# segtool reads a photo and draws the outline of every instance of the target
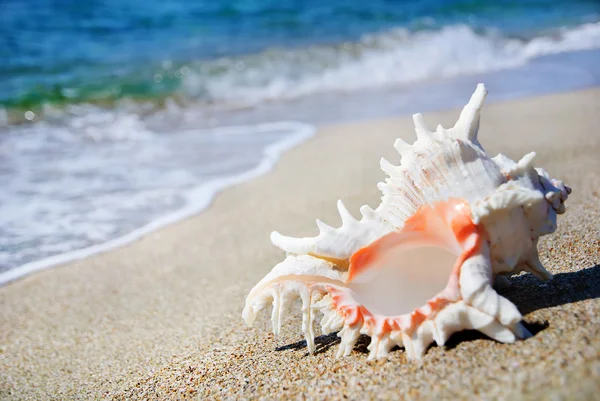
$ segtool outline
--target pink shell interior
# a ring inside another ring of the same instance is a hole
[[[469,207],[466,202],[454,199],[429,206],[424,206],[408,220],[401,231],[388,234],[358,251],[351,257],[346,286],[326,286],[332,297],[334,306],[350,326],[360,325],[380,333],[400,330],[409,335],[426,319],[432,318],[449,303],[458,301],[460,297],[459,276],[462,263],[480,249],[482,237],[477,226],[471,220]],[[399,288],[398,277],[402,277],[403,288]]]

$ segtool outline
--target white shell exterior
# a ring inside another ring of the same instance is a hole
[[[338,331],[342,340],[337,356],[349,355],[361,333],[371,336],[370,358],[384,357],[395,344],[404,347],[410,359],[419,359],[433,340],[440,346],[455,332],[465,329],[476,329],[501,342],[511,342],[529,335],[520,322],[522,318],[516,307],[508,300],[498,295],[491,286],[497,276],[511,274],[525,270],[543,279],[552,278],[539,261],[537,250],[538,237],[555,231],[557,214],[565,212],[564,203],[571,190],[561,182],[551,179],[546,172],[532,167],[533,151],[515,163],[504,155],[489,158],[477,140],[480,113],[487,91],[480,83],[454,127],[445,130],[440,124],[434,133],[427,129],[420,114],[413,115],[418,140],[410,145],[398,139],[394,145],[402,157],[401,166],[395,166],[382,158],[380,167],[389,176],[379,187],[383,194],[380,206],[375,210],[364,205],[360,210],[363,218],[356,220],[338,200],[338,207],[342,222],[341,228],[333,228],[317,220],[320,235],[310,238],[285,237],[276,232],[271,235],[272,243],[286,252],[287,257],[259,282],[249,293],[243,313],[244,320],[251,325],[257,313],[272,302],[273,331],[277,334],[287,308],[295,298],[300,297],[303,303],[303,329],[309,351],[314,352],[314,321],[318,311],[324,314],[320,324],[324,333]],[[449,297],[450,303],[442,309],[433,311],[426,306],[418,309],[429,317],[417,325],[407,316],[395,317],[396,330],[378,326],[380,317],[370,324],[359,324],[342,315],[332,300],[331,288],[345,288],[348,275],[348,261],[354,253],[390,232],[399,232],[407,220],[423,206],[450,200],[461,199],[469,204],[473,223],[485,228],[487,237],[480,253],[463,263],[459,278],[459,292]]]

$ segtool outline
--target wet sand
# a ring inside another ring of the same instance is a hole
[[[484,107],[479,139],[490,155],[501,152],[515,159],[533,150],[537,152],[536,164],[574,188],[556,233],[540,241],[541,262],[555,275],[554,281],[545,284],[526,274],[512,278],[512,286],[502,293],[517,305],[534,337],[515,344],[500,344],[474,332],[457,333],[445,347],[431,347],[421,363],[407,361],[403,349],[394,350],[388,360],[367,362],[368,339],[362,339],[350,357],[335,360],[336,335],[317,336],[317,355],[307,355],[300,328],[300,314],[297,307],[285,322],[280,337],[271,335],[268,312],[260,315],[252,330],[244,325],[240,315],[247,291],[284,256],[269,241],[269,233],[275,229],[284,234],[299,236],[316,234],[315,218],[336,226],[339,222],[335,202],[340,197],[355,216],[363,203],[376,208],[380,195],[375,185],[385,177],[378,164],[382,155],[395,163],[399,158],[391,144],[398,135],[411,142],[415,137],[410,117],[322,127],[317,136],[285,154],[272,173],[222,192],[206,212],[151,234],[131,245],[27,277],[0,288],[0,399],[198,399],[302,399],[306,398],[395,399],[543,399],[555,394],[558,399],[595,399],[600,388],[600,88],[507,102]],[[429,127],[452,126],[460,110],[425,114]]]

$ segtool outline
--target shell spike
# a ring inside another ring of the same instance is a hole
[[[522,323],[518,322],[509,327],[513,332],[517,338],[522,339],[526,339],[532,337],[533,335]]]
[[[316,219],[316,224],[320,232],[323,233],[329,232],[334,230],[334,228],[328,225],[319,219]]]
[[[535,158],[536,154],[535,152],[530,152],[522,157],[518,162],[517,164],[522,171],[525,171],[532,167],[532,163],[534,158]]]
[[[416,359],[416,356],[413,349],[412,344],[412,340],[409,335],[404,332],[401,333],[403,345],[405,349],[406,355],[408,359],[412,360]]]
[[[253,307],[250,305],[245,305],[242,315],[243,319],[248,327],[252,327],[256,317],[256,314]]]
[[[513,177],[522,175],[528,171],[532,166],[532,162],[536,155],[536,152],[530,152],[522,157],[517,163],[514,163],[507,168],[504,169],[503,172],[508,175]],[[501,155],[498,155],[498,160],[502,160],[500,158]],[[502,158],[506,157],[502,155]]]
[[[543,281],[548,281],[552,279],[553,275],[549,272],[544,267],[539,259],[539,255],[538,254],[537,249],[532,249],[532,252],[528,256],[527,260],[525,262],[526,266],[526,270],[530,272],[537,277]]]
[[[375,213],[375,212],[372,208],[367,205],[363,205],[359,210],[363,218],[368,218],[366,219],[373,218]]]
[[[354,218],[347,209],[343,203],[342,200],[338,200],[337,203],[337,207],[342,220],[342,224],[344,225],[346,224],[350,224],[356,221]]]
[[[371,336],[371,342],[367,348],[370,352],[368,358],[370,360],[379,359],[388,356],[391,349],[395,346],[395,342],[390,339],[389,333],[382,333],[380,334],[375,334]]]
[[[499,342],[504,343],[514,343],[518,337],[513,332],[511,329],[505,326],[494,320],[493,320],[487,325],[482,327],[478,327],[477,330],[489,337]]]
[[[475,329],[495,340],[502,343],[512,343],[516,341],[516,336],[510,328],[498,321],[495,317],[476,308],[468,306],[466,310],[468,322],[467,328],[468,327]]]
[[[421,113],[417,113],[413,115],[413,120],[415,127],[416,134],[418,139],[429,139],[432,135],[432,134],[427,128],[424,121],[423,115]]]
[[[281,316],[280,312],[281,304],[280,294],[275,291],[273,295],[273,304],[271,320],[272,322],[272,331],[274,335],[278,336],[280,332],[281,326],[281,322],[280,318]]]
[[[315,338],[314,327],[315,311],[312,310],[311,306],[313,302],[312,294],[309,290],[305,290],[301,295],[302,303],[302,316],[303,314],[302,323],[302,330],[304,334],[307,345],[308,350],[310,354],[314,353],[316,349],[314,338]]]
[[[441,346],[457,331],[475,329],[500,342],[511,343],[531,336],[523,322],[523,317],[517,306],[496,291],[510,285],[509,276],[525,270],[545,280],[553,277],[542,265],[537,251],[539,237],[556,231],[558,215],[564,211],[571,188],[542,169],[533,166],[535,153],[530,153],[515,161],[501,154],[491,159],[477,139],[481,108],[488,92],[480,83],[452,129],[441,125],[429,131],[421,114],[412,115],[417,140],[397,139],[394,145],[402,159],[398,165],[382,158],[380,164],[387,177],[376,186],[381,190],[381,203],[374,209],[365,205],[352,215],[341,200],[336,203],[341,222],[330,226],[317,219],[318,234],[301,238],[287,237],[273,231],[271,241],[285,253],[284,259],[273,267],[249,292],[242,316],[249,326],[261,310],[273,308],[270,315],[273,332],[277,335],[285,326],[285,318],[294,301],[301,297],[302,331],[308,353],[316,352],[315,325],[319,323],[322,334],[336,333],[341,340],[337,352],[338,358],[351,354],[361,334],[370,337],[368,359],[385,358],[395,345],[403,348],[407,359],[419,361],[433,342]]]
[[[393,175],[398,168],[399,167],[394,165],[386,159],[385,158],[381,158],[380,162],[380,166],[383,171],[387,174],[391,176]]]
[[[406,142],[402,139],[401,138],[397,138],[393,145],[396,150],[402,155],[406,153],[411,151],[412,147]]]
[[[338,358],[350,355],[354,347],[360,336],[360,327],[353,327],[345,325],[342,329],[338,334],[341,340],[336,356]]]
[[[477,142],[477,135],[479,127],[480,116],[480,112],[488,92],[487,91],[484,84],[479,83],[475,91],[471,97],[467,105],[463,109],[457,122],[451,130],[455,137],[469,140],[473,142]]]

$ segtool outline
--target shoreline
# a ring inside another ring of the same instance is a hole
[[[277,42],[253,48],[247,52],[203,54],[198,61],[206,68],[226,68],[210,78],[220,79],[221,89],[226,93],[237,90],[235,85],[228,85],[228,78],[233,80],[243,78],[235,71],[244,71],[245,65],[266,58],[267,62],[276,54],[283,70],[291,67],[285,62],[286,54],[312,55],[316,49],[326,52],[329,57],[311,59],[313,63],[327,62],[331,67],[327,75],[334,75],[333,81],[321,76],[316,82],[309,73],[303,72],[303,79],[298,81],[287,79],[285,74],[276,77],[286,85],[285,91],[277,91],[277,84],[267,79],[267,83],[277,94],[274,100],[283,101],[305,96],[320,96],[320,87],[326,85],[334,91],[344,91],[348,84],[356,91],[384,86],[425,82],[430,80],[459,78],[465,75],[488,74],[508,69],[518,69],[545,56],[587,51],[600,51],[599,32],[600,25],[595,18],[586,18],[549,26],[527,29],[525,34],[515,41],[514,32],[478,28],[474,25],[451,21],[435,26],[385,25],[373,30],[362,31],[354,36],[339,36],[323,41],[303,41],[289,47],[285,43]],[[86,85],[85,75],[74,74],[74,82],[45,82],[37,87],[15,82],[20,76],[13,71],[6,77],[15,87],[8,91],[12,96],[5,98],[0,110],[0,122],[24,123],[47,113],[44,109],[48,105],[58,110],[74,105],[78,106],[87,105],[112,108],[123,101],[142,104],[150,99],[154,105],[153,110],[160,110],[171,102],[189,104],[200,93],[199,99],[209,101],[214,97],[226,104],[232,100],[226,96],[218,97],[218,90],[205,96],[195,86],[194,79],[206,77],[193,61],[186,58],[171,60],[149,58],[151,68],[145,63],[136,66],[146,77],[145,85],[140,85],[136,72],[129,67],[113,76],[107,82],[104,73],[97,76],[102,85]],[[412,49],[397,36],[409,38],[427,51],[434,47],[439,40],[444,40],[445,46],[453,48],[455,56],[443,55],[443,60],[434,59],[421,70],[406,69],[402,63],[387,64],[386,59],[398,57],[424,63]],[[253,105],[270,99],[272,95],[261,90],[263,84],[249,80],[235,98],[242,98],[244,104]],[[462,52],[461,45],[478,47],[484,56],[476,63],[470,63],[470,57]],[[366,80],[364,74],[376,63],[382,64],[384,78]],[[398,67],[407,78],[398,80]],[[92,64],[101,69],[110,67],[101,63]],[[344,54],[341,59],[336,59],[331,52]],[[353,85],[357,79],[366,81],[359,85]],[[348,75],[345,70],[359,68]],[[33,117],[24,116],[28,111],[34,113]],[[241,62],[241,68],[229,64]],[[291,96],[285,95],[295,91],[299,92]],[[191,75],[191,83],[184,82]],[[247,94],[248,86],[253,96]],[[108,92],[101,89],[111,87]],[[271,78],[269,73],[263,77]]]
[[[307,396],[325,396],[362,387],[366,394],[389,394],[393,387],[409,396],[412,390],[400,382],[403,376],[427,382],[431,398],[444,387],[415,376],[418,372],[404,360],[403,351],[394,352],[390,362],[367,363],[362,352],[354,352],[348,359],[334,360],[335,347],[326,346],[316,357],[305,357],[299,334],[299,316],[287,320],[282,337],[275,339],[268,331],[264,314],[254,329],[245,329],[239,315],[246,293],[256,281],[281,259],[281,253],[268,242],[268,233],[274,229],[286,234],[313,235],[315,218],[336,225],[335,199],[342,198],[353,215],[365,203],[375,207],[380,193],[374,185],[384,177],[377,164],[382,155],[394,163],[398,157],[392,146],[395,137],[414,138],[412,123],[407,116],[321,127],[317,135],[286,152],[269,173],[218,192],[210,207],[201,213],[163,228],[123,247],[33,275],[0,287],[0,300],[3,306],[0,393],[6,399],[34,399],[49,395],[68,400],[76,397],[130,399],[172,394],[165,391],[185,389],[185,395],[214,397],[295,396],[310,384]],[[483,146],[492,154],[500,151],[514,158],[532,150],[538,151],[537,164],[574,187],[574,196],[569,198],[566,215],[559,220],[559,231],[542,242],[542,260],[558,277],[558,294],[567,286],[591,297],[531,310],[524,316],[529,324],[545,320],[551,323],[529,340],[516,344],[499,344],[484,339],[464,340],[448,351],[431,348],[423,366],[434,378],[457,377],[450,364],[457,364],[464,375],[482,374],[469,384],[482,386],[490,373],[500,374],[486,364],[486,358],[508,367],[516,361],[522,365],[532,391],[540,388],[544,370],[525,361],[546,346],[545,363],[559,357],[576,364],[573,369],[599,364],[598,329],[584,321],[600,317],[597,287],[591,287],[599,273],[600,254],[591,239],[599,232],[597,207],[600,164],[595,158],[600,145],[592,130],[600,123],[594,104],[600,104],[600,87],[580,91],[493,103],[484,107],[481,126]],[[455,110],[424,114],[428,124],[452,125],[459,113]],[[542,287],[528,277],[516,279],[517,289],[532,289],[544,295]],[[277,383],[268,382],[277,369],[293,369],[296,375]],[[567,282],[568,275],[584,269],[588,283],[577,278],[578,287]],[[512,377],[507,373],[489,388],[481,389],[491,395]],[[586,357],[568,357],[576,346]],[[528,294],[513,291],[510,299],[521,299]],[[401,369],[395,380],[388,375],[395,369]],[[338,384],[326,386],[325,380],[337,380]],[[517,305],[526,309],[530,298]],[[577,374],[572,383],[586,379]],[[578,242],[568,249],[565,241]]]
[[[0,273],[0,287],[31,274],[99,254],[127,245],[139,239],[164,227],[201,213],[209,208],[215,196],[221,191],[231,186],[251,180],[272,170],[279,159],[285,152],[313,136],[316,132],[316,127],[298,122],[279,121],[272,123],[264,123],[251,127],[255,129],[274,129],[282,127],[290,128],[295,127],[296,132],[288,138],[279,141],[263,149],[263,159],[255,168],[229,176],[210,180],[194,189],[188,197],[192,198],[188,205],[176,211],[168,213],[129,233],[102,243],[60,254],[54,255],[33,261]],[[243,126],[219,127],[227,130],[248,129]]]
[[[218,130],[245,129],[270,129],[287,126],[297,130],[295,134],[263,150],[263,158],[260,164],[253,169],[222,178],[214,179],[196,188],[191,196],[193,203],[173,212],[169,212],[154,220],[126,234],[95,245],[41,258],[0,273],[0,287],[33,273],[62,265],[121,247],[131,243],[164,227],[194,216],[207,210],[219,192],[229,187],[254,178],[272,170],[284,153],[314,135],[318,130],[332,126],[362,123],[366,121],[410,117],[411,113],[404,111],[396,115],[389,109],[386,115],[354,119],[352,110],[346,110],[347,119],[340,121],[317,123],[306,123],[298,121],[289,121],[259,122],[247,125],[220,126],[213,128]],[[486,101],[486,105],[516,101],[533,97],[558,95],[565,93],[592,90],[600,86],[593,85],[575,90],[564,89],[548,94],[543,92],[525,95],[516,93],[500,96],[492,93]],[[446,88],[450,93],[454,93],[454,101],[446,100],[441,102],[437,100],[437,105],[418,112],[429,113],[437,113],[460,108],[462,96],[455,95],[458,88],[467,93],[468,86],[464,83],[455,83],[451,80],[445,83],[453,90]],[[498,80],[506,74],[515,73],[519,68],[490,73]],[[367,97],[378,97],[383,94],[378,91],[372,92],[366,91]],[[474,82],[480,78],[476,76],[469,76],[462,79]],[[393,88],[389,88],[387,92],[393,92]],[[432,83],[433,87],[440,83]],[[578,54],[585,54],[584,50]],[[596,49],[591,52],[600,52]]]

